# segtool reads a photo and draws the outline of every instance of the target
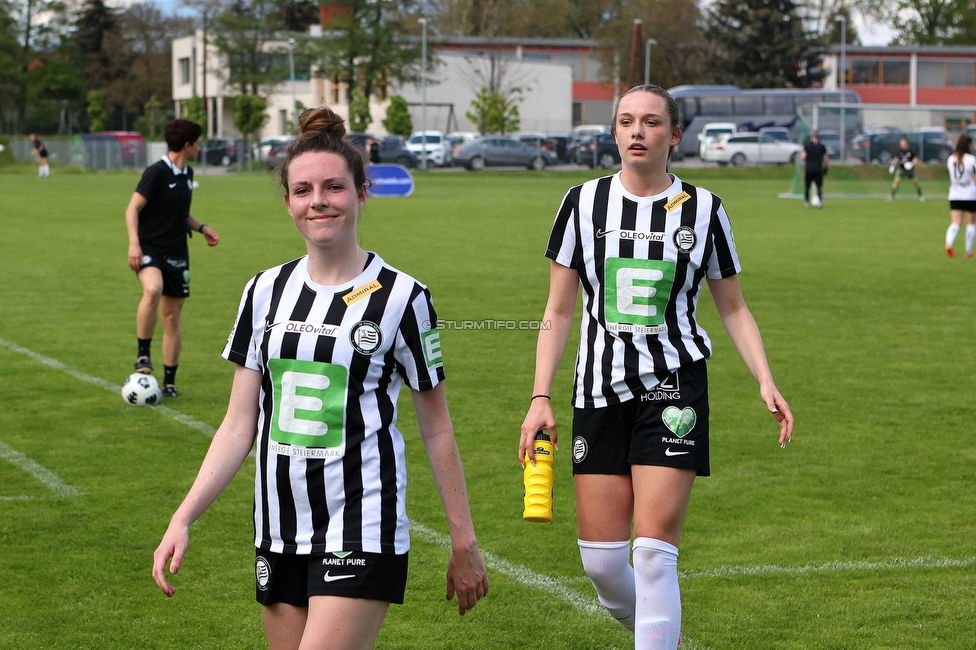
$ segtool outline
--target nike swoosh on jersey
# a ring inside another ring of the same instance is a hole
[[[277,326],[282,324],[284,321],[276,323],[274,323],[266,322],[266,332]]]
[[[332,582],[345,579],[357,577],[354,575],[340,575],[332,576],[328,571],[324,574],[323,578],[325,582]]]
[[[602,229],[598,229],[596,233],[596,238],[603,238],[607,235],[611,233],[616,232],[616,230],[604,231]]]
[[[172,183],[170,184],[169,185],[170,190],[171,189],[176,187],[177,183]]]
[[[681,452],[672,452],[668,447],[665,452],[665,455],[669,457],[688,454],[691,453],[687,451]]]

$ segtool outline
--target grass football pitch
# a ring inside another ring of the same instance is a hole
[[[697,482],[680,548],[684,647],[692,649],[972,649],[976,615],[976,372],[976,260],[945,258],[942,241],[948,218],[945,178],[929,173],[923,179],[929,202],[831,199],[821,211],[776,196],[790,190],[791,169],[679,170],[680,176],[722,195],[734,225],[746,298],[761,327],[774,373],[798,420],[794,441],[783,451],[776,443],[777,430],[705,294],[699,315],[716,348],[710,364],[712,476]],[[250,461],[219,500],[191,529],[191,547],[169,600],[150,579],[151,553],[190,484],[225,409],[233,366],[219,357],[246,281],[257,271],[301,255],[305,249],[266,174],[200,178],[193,213],[220,232],[220,246],[208,250],[200,236],[191,239],[192,295],[184,311],[184,347],[179,374],[180,397],[157,409],[128,407],[114,390],[130,374],[135,354],[134,315],[140,288],[126,265],[125,207],[139,177],[132,173],[90,174],[55,168],[52,178],[37,180],[30,165],[0,174],[0,648],[260,648],[265,644],[257,605],[253,602],[252,497],[253,466]],[[555,521],[547,525],[521,521],[521,474],[514,449],[532,385],[536,330],[509,328],[508,322],[541,319],[548,285],[548,262],[542,254],[553,215],[566,189],[596,173],[416,173],[417,191],[407,199],[371,199],[361,219],[361,244],[429,285],[441,320],[499,323],[494,328],[442,331],[449,401],[463,459],[477,533],[490,570],[491,594],[462,619],[444,598],[447,530],[407,395],[401,401],[400,425],[407,439],[411,481],[407,506],[414,527],[406,605],[392,607],[377,643],[379,649],[486,649],[583,650],[632,648],[632,638],[601,609],[581,569],[576,543],[570,456],[572,336],[553,394],[564,442],[556,457]],[[890,179],[832,169],[827,192],[885,193]]]

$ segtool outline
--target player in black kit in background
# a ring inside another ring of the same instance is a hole
[[[909,142],[903,138],[900,142],[900,147],[892,162],[892,170],[895,176],[888,201],[892,201],[897,193],[900,182],[902,178],[910,178],[912,181],[918,193],[919,201],[925,200],[918,180],[916,176],[915,167],[919,162],[919,158],[916,152],[910,148]]]
[[[829,158],[826,148],[819,140],[819,135],[816,130],[810,133],[810,140],[805,145],[801,156],[805,163],[804,203],[807,209],[810,205],[810,187],[813,182],[817,187],[817,199],[814,204],[819,208],[823,208],[823,179],[828,170]]]
[[[208,246],[216,246],[219,240],[217,232],[190,214],[193,185],[193,170],[188,163],[196,161],[200,148],[201,127],[192,121],[177,119],[167,125],[164,134],[169,150],[168,154],[146,169],[139,184],[131,198],[125,216],[129,241],[128,266],[136,272],[144,291],[137,312],[138,357],[134,367],[137,372],[152,373],[151,343],[157,322],[157,309],[160,309],[164,329],[163,346],[164,375],[162,397],[172,398],[178,395],[175,379],[182,344],[181,313],[184,301],[189,295],[190,278],[187,235],[191,231],[198,231],[206,238]]]

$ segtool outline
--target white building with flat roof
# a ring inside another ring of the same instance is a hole
[[[520,88],[517,98],[522,131],[536,131],[552,135],[567,133],[573,126],[573,69],[567,63],[520,57],[518,48],[513,53],[495,57],[495,64],[504,66],[506,85]],[[208,122],[206,137],[240,137],[233,120],[234,99],[240,92],[226,83],[226,62],[212,42],[208,42],[204,57],[203,30],[196,30],[195,34],[174,40],[172,45],[173,69],[172,89],[176,115],[185,114],[184,103],[195,96],[206,99]],[[491,51],[465,52],[438,49],[437,58],[439,64],[429,76],[427,88],[427,130],[476,131],[474,124],[466,116],[480,88],[478,72],[486,70],[492,56]],[[328,71],[313,67],[295,70],[294,98],[305,107],[326,105],[348,119],[349,109],[349,94],[345,84],[334,83]],[[268,121],[260,133],[261,138],[289,134],[292,117],[292,82],[288,78],[266,92]],[[420,131],[422,119],[422,89],[419,84],[391,88],[389,93],[403,96],[410,105],[414,129]],[[388,96],[372,96],[370,106],[372,122],[367,130],[380,135],[386,134],[382,124],[389,102]],[[288,44],[287,37],[266,43],[265,50],[278,56],[287,56]]]

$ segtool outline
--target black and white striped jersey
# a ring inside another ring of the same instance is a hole
[[[436,316],[428,289],[414,279],[386,264],[372,252],[364,270],[356,279],[340,287],[319,286],[309,277],[306,256],[258,274],[246,285],[235,326],[222,355],[228,360],[263,373],[257,434],[254,519],[256,547],[274,552],[298,554],[351,551],[403,554],[409,549],[408,522],[405,509],[406,474],[403,437],[396,427],[398,395],[403,381],[417,391],[430,390],[444,378]]]
[[[652,388],[678,368],[711,355],[710,338],[696,323],[695,312],[704,280],[729,277],[741,271],[729,220],[720,198],[706,190],[690,185],[671,175],[673,182],[668,191],[652,197],[639,197],[624,190],[619,173],[577,185],[568,191],[556,216],[546,252],[548,258],[579,273],[584,299],[572,403],[579,408],[601,407],[626,401]]]

